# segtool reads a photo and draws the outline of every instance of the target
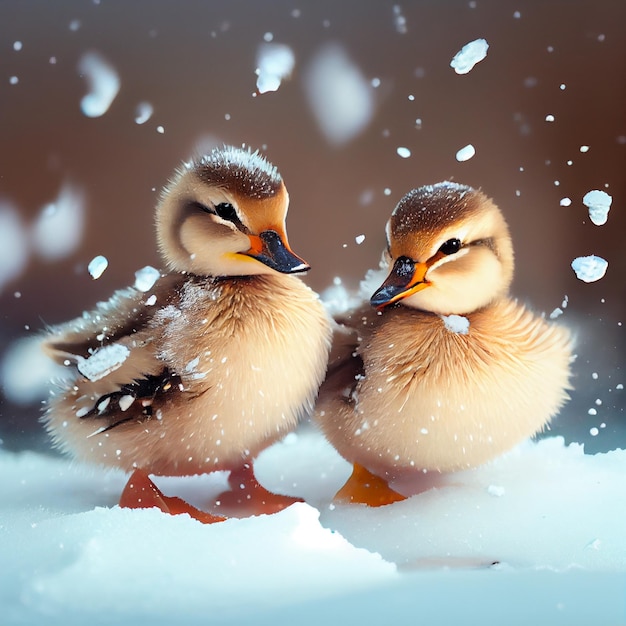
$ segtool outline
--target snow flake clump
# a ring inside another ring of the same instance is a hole
[[[92,355],[87,358],[80,357],[77,366],[80,373],[93,382],[97,381],[119,368],[130,355],[130,351],[127,347],[120,344],[110,344],[97,349]]]
[[[257,70],[256,68],[257,79],[256,83],[257,89],[260,94],[277,91],[281,84],[282,80],[290,76],[295,66],[295,56],[292,49],[288,46],[284,44],[272,43],[263,43],[258,47],[257,58]]]
[[[577,278],[584,282],[594,282],[601,279],[605,274],[608,267],[608,262],[601,257],[594,255],[583,257],[578,257],[572,261],[571,266],[574,271],[575,271]]]
[[[145,267],[135,272],[135,279],[134,288],[145,293],[152,288],[160,276],[160,271],[151,266],[145,266]]]
[[[486,40],[481,38],[468,43],[454,56],[450,64],[457,74],[466,74],[470,72],[477,63],[485,59],[489,46]]]
[[[405,158],[405,159],[410,157],[411,155],[411,150],[405,147],[398,147],[397,149],[397,153],[400,157]]]
[[[143,124],[148,121],[151,117],[154,111],[152,104],[148,102],[144,101],[138,104],[135,110],[135,122],[139,125]]]
[[[6,284],[21,274],[28,260],[27,236],[21,222],[17,209],[5,202],[0,202],[0,293]]]
[[[89,91],[81,100],[81,111],[88,117],[100,117],[106,113],[120,90],[120,79],[116,70],[101,54],[92,51],[84,53],[79,62],[78,67],[79,73],[87,79]]]
[[[88,265],[88,270],[93,279],[97,279],[101,276],[108,266],[108,259],[100,254],[92,259]]]
[[[361,133],[369,124],[374,114],[373,87],[347,53],[343,47],[335,43],[328,43],[315,54],[304,75],[304,84],[309,104],[323,134],[329,142],[335,145],[345,144]]]
[[[55,260],[63,258],[74,252],[78,246],[82,237],[84,222],[84,195],[82,191],[70,184],[65,184],[60,191],[56,200],[43,208],[33,226],[32,239],[35,249],[40,256],[47,260]]]
[[[608,215],[612,201],[612,196],[601,190],[592,190],[585,194],[583,198],[583,204],[589,208],[589,216],[592,222],[596,225],[604,225],[608,219]]]
[[[445,326],[448,330],[457,334],[468,334],[470,325],[469,321],[466,317],[452,314],[447,316],[441,316]]]
[[[472,158],[475,154],[475,147],[471,144],[469,144],[457,151],[456,156],[456,160],[460,162],[466,161]]]

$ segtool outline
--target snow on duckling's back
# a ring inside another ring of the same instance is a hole
[[[571,338],[566,328],[545,321],[508,296],[513,273],[513,250],[507,225],[497,206],[479,190],[447,182],[413,190],[400,200],[387,225],[387,260],[391,271],[370,299],[377,311],[354,310],[341,321],[355,329],[354,358],[348,358],[333,369],[322,389],[316,417],[328,438],[347,460],[389,480],[411,471],[451,471],[472,467],[491,459],[544,428],[566,401],[570,378]],[[347,490],[342,496],[358,501]]]
[[[289,197],[278,171],[256,152],[227,147],[183,166],[165,190],[156,209],[157,240],[169,270],[145,293],[132,288],[117,293],[93,312],[51,330],[44,346],[54,359],[71,364],[74,378],[52,396],[44,420],[57,445],[81,459],[131,470],[138,468],[153,474],[180,475],[248,468],[259,452],[295,427],[298,419],[310,411],[326,368],[330,330],[329,321],[318,298],[299,278],[289,275],[309,268],[290,248],[284,227]]]

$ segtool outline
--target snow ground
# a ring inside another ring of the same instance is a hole
[[[349,467],[317,432],[305,427],[263,453],[256,463],[259,480],[270,489],[304,497],[306,504],[297,504],[280,513],[205,526],[186,516],[171,517],[154,510],[124,510],[115,505],[126,479],[123,473],[90,468],[56,457],[31,452],[11,453],[0,450],[0,496],[0,606],[4,624],[45,624],[172,623],[173,619],[209,624],[321,623],[398,624],[626,624],[626,483],[626,450],[585,456],[580,445],[565,447],[561,437],[526,443],[482,468],[446,476],[428,476],[400,487],[407,492],[419,492],[408,500],[375,510],[359,505],[333,506],[330,498],[351,472]],[[167,495],[179,495],[200,507],[226,486],[224,473],[200,477],[156,479]]]

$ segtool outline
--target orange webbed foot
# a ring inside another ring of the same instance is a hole
[[[157,508],[165,513],[176,515],[186,513],[200,522],[208,524],[225,521],[225,517],[218,516],[199,510],[180,498],[176,497],[165,496],[143,470],[136,469],[130,477],[120,497],[119,505],[123,508]]]
[[[296,502],[304,502],[301,498],[277,494],[269,491],[258,483],[251,464],[246,464],[240,468],[231,472],[228,480],[230,489],[221,493],[216,499],[215,504],[222,510],[236,517],[242,517],[265,514],[272,514],[283,510]]]
[[[341,489],[337,492],[334,498],[334,502],[345,504],[348,503],[357,503],[366,504],[373,507],[383,506],[407,499],[405,496],[391,489],[385,480],[373,474],[361,465],[355,463],[353,469],[351,476]]]

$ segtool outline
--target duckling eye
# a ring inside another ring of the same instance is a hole
[[[215,206],[215,211],[218,216],[223,219],[230,222],[239,223],[239,219],[237,215],[236,211],[232,204],[228,203],[220,203]]]
[[[456,238],[452,238],[443,243],[438,250],[445,255],[449,255],[454,254],[460,250],[462,244],[460,240]]]

